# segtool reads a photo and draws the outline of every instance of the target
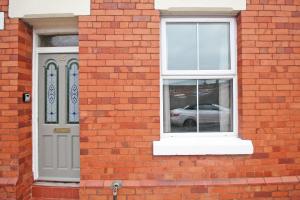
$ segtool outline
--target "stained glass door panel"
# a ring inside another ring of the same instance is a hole
[[[78,76],[79,68],[77,59],[72,59],[68,61],[67,68],[67,104],[68,108],[67,112],[68,118],[68,123],[78,123],[79,121],[79,87]]]
[[[45,74],[45,123],[58,123],[58,108],[59,110],[58,101],[58,91],[59,81],[58,83],[59,71],[58,66],[55,60],[51,59],[47,60],[44,68]]]

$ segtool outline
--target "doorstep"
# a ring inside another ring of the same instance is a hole
[[[73,183],[53,182],[35,182],[32,186],[32,200],[53,200],[57,199],[62,200],[60,199],[67,200],[78,200],[79,198],[79,183]]]

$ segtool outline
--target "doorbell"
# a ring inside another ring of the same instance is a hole
[[[31,97],[30,93],[23,93],[23,102],[25,103],[29,103],[31,101]]]

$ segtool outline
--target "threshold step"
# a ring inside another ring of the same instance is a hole
[[[57,199],[62,200],[78,200],[79,198],[79,184],[75,183],[66,183],[46,182],[36,182],[32,187],[32,200],[53,200]]]

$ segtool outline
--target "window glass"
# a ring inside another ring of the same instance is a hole
[[[198,25],[199,59],[199,70],[226,70],[230,69],[230,62],[229,29],[229,23],[199,23]]]
[[[197,132],[196,119],[197,89],[196,83],[198,82],[195,80],[165,80],[163,85],[164,107],[164,132],[168,133],[183,132]]]
[[[40,35],[39,38],[39,47],[63,47],[74,46],[78,46],[78,35]]]
[[[164,109],[164,133],[197,132],[233,132],[232,125],[232,80],[218,79],[200,80],[164,80],[163,85]],[[197,103],[197,95],[198,97],[198,106]]]
[[[170,70],[226,70],[230,69],[230,23],[167,23],[166,29],[167,43],[167,69]]]
[[[78,79],[79,73],[79,68],[77,59],[72,59],[68,61],[67,68],[67,97],[68,119],[68,123],[79,123],[79,83]]]
[[[232,80],[216,79],[212,80],[198,80],[198,94],[199,114],[198,112],[199,119],[199,123],[198,128],[199,132],[233,132],[232,125],[232,114],[233,110],[232,105]]]
[[[45,106],[45,123],[58,123],[58,111],[59,113],[58,106],[58,75],[59,69],[58,71],[58,66],[55,61],[50,59],[47,62],[44,69],[45,71],[45,82],[46,80],[45,89],[45,97],[46,101]]]
[[[171,23],[167,25],[167,29],[166,31],[167,37],[168,67],[169,70],[197,70],[197,27],[196,23]]]

